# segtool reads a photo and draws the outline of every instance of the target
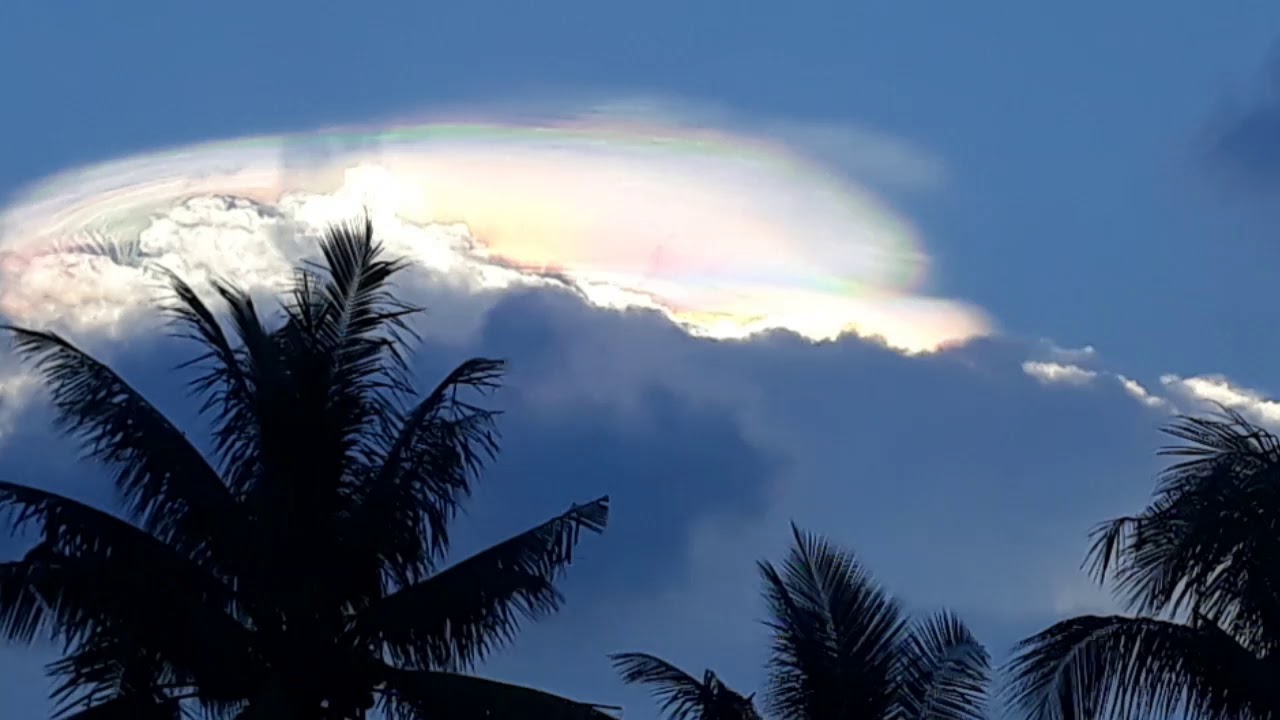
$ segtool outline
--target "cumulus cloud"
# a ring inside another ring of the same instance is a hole
[[[1205,391],[1214,378],[1162,379],[1149,390],[1133,379],[1099,368],[1081,385],[1081,368],[1047,384],[1018,358],[1039,355],[1039,346],[1010,340],[977,341],[930,356],[908,357],[853,337],[818,346],[784,332],[742,343],[711,342],[682,335],[657,315],[602,313],[559,293],[529,291],[495,305],[481,343],[525,360],[520,392],[561,417],[582,406],[614,406],[622,418],[636,411],[638,398],[658,387],[734,424],[738,437],[773,461],[762,485],[733,469],[714,473],[717,495],[685,526],[680,557],[669,569],[670,582],[638,585],[598,598],[591,570],[570,579],[573,590],[593,599],[530,635],[520,649],[493,665],[500,674],[566,688],[623,700],[645,718],[652,711],[641,694],[614,686],[606,666],[591,664],[600,653],[619,648],[657,651],[695,669],[710,664],[746,687],[757,686],[765,636],[753,562],[782,552],[790,519],[854,546],[880,578],[918,607],[952,606],[970,617],[1000,657],[1016,639],[1065,614],[1116,611],[1115,602],[1078,569],[1094,522],[1139,508],[1148,497],[1162,439],[1156,430],[1174,411],[1201,412],[1220,402],[1253,412],[1263,395],[1236,387],[1230,397]],[[747,493],[757,504],[724,513],[721,505]],[[576,680],[569,684],[558,665],[573,657]],[[632,560],[641,554],[629,540],[619,551]],[[612,563],[611,552],[588,562]]]
[[[949,605],[971,616],[999,654],[1013,638],[1063,613],[1110,606],[1076,569],[1086,546],[1085,533],[1097,519],[1132,509],[1147,493],[1162,412],[1135,401],[1117,381],[1082,391],[1071,385],[1055,391],[1026,374],[1016,358],[1028,349],[1008,341],[986,341],[928,356],[909,357],[853,337],[818,346],[785,332],[736,344],[687,337],[657,314],[601,312],[562,293],[532,290],[505,299],[491,310],[478,347],[515,358],[520,398],[550,417],[567,418],[586,408],[608,407],[625,427],[646,427],[654,417],[648,397],[681,398],[684,414],[726,420],[733,429],[727,452],[684,443],[693,433],[673,415],[660,424],[681,430],[658,455],[689,457],[706,470],[677,492],[645,457],[598,465],[576,460],[580,474],[556,472],[556,477],[592,478],[592,466],[630,499],[620,502],[616,532],[626,542],[590,556],[569,582],[573,610],[527,637],[520,649],[494,663],[493,672],[606,699],[619,698],[643,718],[652,711],[640,695],[616,686],[599,656],[614,649],[646,649],[694,666],[713,665],[749,687],[756,683],[763,643],[754,560],[781,552],[789,519],[835,537],[855,547],[876,573],[917,607]],[[681,524],[679,551],[648,560],[651,501],[698,507]],[[506,459],[531,476],[540,472],[513,449]],[[647,568],[652,561],[665,570],[639,572],[626,583],[631,562]],[[583,450],[601,447],[601,437],[583,432]],[[742,464],[744,448],[753,448],[758,458]],[[598,583],[596,572],[609,573],[612,582]],[[566,662],[574,667],[572,682],[562,671]],[[747,472],[763,460],[766,473]]]
[[[1123,375],[1116,375],[1115,378],[1129,395],[1139,402],[1149,407],[1158,408],[1168,407],[1168,401],[1163,398],[1155,396],[1140,383]]]
[[[1107,597],[1077,571],[1089,527],[1104,517],[1133,510],[1147,498],[1159,426],[1171,413],[1225,404],[1272,424],[1280,414],[1266,395],[1217,376],[1135,379],[1108,367],[1097,350],[993,336],[938,346],[935,352],[905,353],[875,339],[849,333],[818,343],[792,327],[725,339],[691,331],[686,318],[603,276],[573,277],[475,253],[476,229],[464,223],[417,223],[372,202],[396,190],[379,166],[357,165],[335,192],[292,192],[269,201],[260,195],[197,192],[112,225],[118,250],[77,237],[23,245],[28,235],[4,236],[9,276],[23,282],[0,289],[5,317],[61,329],[117,366],[184,426],[198,427],[196,415],[171,369],[190,351],[159,336],[151,261],[177,270],[203,288],[220,273],[266,296],[286,282],[289,265],[311,254],[322,225],[368,206],[391,250],[415,260],[403,291],[430,309],[420,328],[425,339],[416,370],[426,383],[468,355],[502,356],[513,361],[509,387],[496,399],[504,410],[505,451],[486,477],[458,537],[463,551],[523,528],[575,501],[608,492],[616,510],[608,534],[587,544],[565,587],[571,600],[563,615],[534,628],[485,671],[598,702],[625,702],[629,719],[654,716],[649,700],[614,681],[603,655],[629,649],[658,652],[695,669],[709,664],[745,688],[758,685],[764,643],[754,561],[781,553],[790,519],[852,546],[880,578],[917,607],[951,606],[966,615],[999,656],[1014,640],[1065,613],[1110,608]],[[22,478],[101,503],[110,497],[102,478],[77,464],[66,443],[49,435],[44,398],[7,356],[0,365],[0,475]],[[37,698],[41,688],[0,677],[0,693]]]
[[[1280,404],[1255,389],[1241,387],[1222,375],[1218,374],[1188,377],[1166,374],[1160,378],[1161,384],[1172,397],[1194,407],[1203,408],[1208,406],[1225,408],[1239,412],[1254,422],[1273,429],[1280,428]]]
[[[1097,373],[1075,365],[1040,361],[1026,361],[1022,366],[1024,372],[1045,384],[1063,383],[1077,385],[1084,385],[1097,378]]]
[[[1082,607],[1088,584],[1073,575],[1089,525],[1104,516],[1130,509],[1145,495],[1159,414],[1131,399],[1118,384],[1083,392],[1071,385],[1057,392],[1024,373],[1018,358],[1028,349],[1010,341],[987,341],[915,358],[854,337],[819,345],[787,332],[735,343],[692,337],[658,313],[598,309],[564,289],[532,288],[500,296],[469,336],[433,337],[431,319],[450,316],[450,295],[436,297],[418,373],[427,380],[466,355],[508,356],[514,362],[509,388],[503,394],[505,449],[471,508],[459,540],[465,549],[518,529],[574,501],[607,491],[614,497],[616,514],[608,534],[588,544],[566,585],[570,603],[564,615],[533,631],[486,670],[594,700],[627,702],[629,717],[651,717],[651,705],[612,680],[603,654],[626,648],[663,652],[694,667],[713,664],[748,687],[758,682],[758,660],[764,646],[753,561],[781,553],[789,519],[852,545],[883,580],[919,607],[948,605],[966,613],[993,644],[1000,644],[1067,609]],[[163,341],[100,343],[108,357],[185,422],[193,420],[168,369],[184,357]],[[47,451],[38,405],[30,405],[23,435],[11,439],[5,462],[66,452]],[[86,476],[72,464],[50,470],[40,461],[42,480],[100,501],[107,493],[79,486]]]
[[[418,371],[427,380],[468,354],[501,355],[514,361],[510,385],[496,400],[504,409],[505,448],[470,509],[458,540],[464,550],[516,530],[575,501],[606,491],[615,498],[615,517],[608,534],[587,544],[565,587],[571,600],[563,616],[529,630],[513,650],[496,658],[484,671],[602,702],[624,702],[630,717],[653,717],[647,698],[614,682],[603,655],[619,649],[654,650],[695,668],[710,664],[747,688],[757,686],[764,641],[753,561],[780,554],[791,518],[853,546],[882,579],[917,607],[953,606],[967,615],[999,655],[1013,639],[1062,614],[1108,608],[1107,598],[1076,571],[1091,523],[1138,506],[1148,492],[1156,427],[1165,413],[1135,400],[1119,382],[1047,388],[1016,361],[1028,349],[1010,341],[984,341],[929,356],[910,357],[853,337],[819,346],[786,332],[741,343],[689,337],[659,313],[602,311],[563,289],[535,288],[500,296],[482,315],[475,333],[432,336],[432,320],[445,321],[464,297],[436,296]],[[71,461],[51,466],[45,459],[70,455],[46,436],[40,404],[27,405],[21,435],[9,438],[3,470],[101,501],[107,492]],[[98,342],[108,357],[185,422],[193,421],[168,370],[185,354],[165,341]]]

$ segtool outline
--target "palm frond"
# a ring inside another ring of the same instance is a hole
[[[257,656],[253,636],[224,615],[163,591],[140,603],[133,614],[108,608],[103,621],[86,637],[45,669],[56,684],[51,695],[62,708],[118,696],[145,694],[161,698],[158,688],[198,688],[198,703],[210,714],[222,713],[238,707],[245,699],[256,695],[269,671]]]
[[[29,642],[42,634],[63,644],[65,656],[49,668],[59,682],[54,696],[66,708],[113,697],[129,687],[123,678],[138,676],[138,658],[142,658],[142,678],[151,679],[154,667],[167,668],[166,680],[197,681],[209,702],[237,698],[251,688],[262,669],[253,654],[254,638],[233,616],[234,596],[226,586],[156,538],[124,520],[56,494],[11,483],[0,483],[0,510],[8,514],[15,532],[33,524],[40,528],[39,542],[20,560],[0,565],[0,635],[17,642]]]
[[[371,219],[366,215],[362,222],[339,224],[330,228],[321,244],[321,251],[325,261],[320,270],[319,296],[324,299],[318,314],[318,335],[335,362],[334,387],[337,393],[359,394],[374,387],[407,392],[411,387],[407,380],[408,367],[402,351],[406,340],[414,336],[404,319],[423,310],[400,300],[391,292],[391,279],[409,265],[406,259],[385,257],[383,246],[375,237]]]
[[[1182,716],[1191,719],[1236,719],[1270,717],[1268,705],[1272,675],[1261,663],[1219,628],[1202,620],[1193,626],[1150,618],[1115,616],[1084,616],[1062,621],[1019,644],[1008,667],[1010,700],[1026,717],[1038,720],[1080,720],[1102,716],[1125,720],[1152,717]]]
[[[150,532],[196,558],[233,541],[228,531],[234,532],[240,511],[217,473],[177,427],[116,373],[56,334],[7,326],[0,326],[14,337],[18,352],[35,365],[51,392],[59,427],[79,440],[90,458],[110,468],[129,511]]]
[[[987,652],[959,617],[949,612],[941,612],[913,625],[898,647],[899,667],[895,674],[896,700],[895,720],[983,720],[990,673],[990,659]]]
[[[47,673],[55,682],[51,695],[55,716],[71,714],[90,708],[97,712],[110,713],[110,709],[153,704],[168,698],[162,687],[174,680],[174,675],[156,656],[129,642],[102,634],[91,638],[46,667]]]
[[[222,379],[223,351],[219,350],[213,366],[220,383],[229,384],[228,394],[215,396],[219,403],[227,401],[242,383],[250,402],[233,404],[233,412],[218,417],[215,429],[229,485],[251,517],[271,519],[251,526],[241,535],[256,546],[239,578],[244,596],[251,598],[274,597],[278,602],[291,595],[293,604],[304,602],[301,596],[321,590],[349,593],[343,582],[314,582],[336,567],[330,560],[340,542],[336,519],[342,512],[341,481],[347,468],[329,430],[325,394],[309,390],[317,381],[317,358],[311,350],[290,342],[292,329],[288,325],[272,330],[265,324],[250,293],[220,280],[213,285],[224,303],[235,340],[233,354],[238,370],[228,370]],[[314,586],[307,590],[300,578],[311,577]],[[316,596],[315,604],[327,600]]]
[[[0,565],[0,630],[13,641],[29,642],[45,629],[65,637],[77,637],[93,629],[112,613],[139,612],[146,598],[153,598],[166,588],[181,596],[222,609],[231,603],[228,590],[174,549],[146,531],[99,510],[54,493],[12,483],[0,482],[0,511],[9,515],[11,529],[16,533],[33,524],[39,527],[40,541],[22,560]]]
[[[419,668],[450,669],[465,668],[512,639],[522,620],[542,617],[557,610],[563,600],[554,583],[571,559],[582,531],[602,533],[608,519],[608,497],[582,505],[577,506],[541,525],[480,552],[415,585],[406,587],[373,603],[355,618],[351,633],[357,645],[382,644],[395,661]]]
[[[831,717],[844,716],[883,717],[890,711],[893,700],[893,678],[897,644],[906,623],[899,605],[865,573],[852,555],[817,536],[804,533],[793,525],[794,544],[780,571],[767,562],[760,564],[773,634],[768,699],[772,710],[783,716]]]
[[[435,561],[444,556],[448,546],[448,525],[456,513],[460,501],[470,495],[472,481],[497,449],[497,435],[494,426],[495,412],[474,405],[465,398],[464,392],[485,394],[498,387],[504,362],[476,357],[459,365],[400,421],[393,441],[371,478],[359,491],[346,536],[351,544],[365,548],[378,557],[383,573],[401,583],[412,583],[424,577]]]
[[[1237,414],[1229,412],[1209,418],[1181,418],[1165,431],[1189,444],[1165,448],[1163,454],[1191,458],[1173,465],[1159,475],[1156,497],[1140,515],[1117,519],[1097,528],[1087,564],[1099,580],[1110,577],[1131,610],[1141,613],[1171,618],[1188,608],[1211,617],[1252,649],[1266,651],[1280,646],[1280,569],[1271,560],[1280,552],[1280,453],[1275,436],[1250,424]]]
[[[391,291],[393,277],[409,265],[404,258],[387,258],[382,245],[375,237],[372,221],[366,215],[363,221],[331,225],[319,245],[324,262],[298,269],[286,309],[288,320],[284,329],[295,346],[288,355],[295,361],[309,362],[307,382],[299,385],[305,392],[316,393],[335,443],[349,463],[377,457],[397,400],[411,394],[406,355],[407,341],[417,337],[404,321],[422,309],[399,300]]]
[[[180,704],[177,700],[157,699],[145,697],[122,696],[103,702],[89,705],[81,709],[70,709],[55,716],[60,720],[182,720],[183,716]]]
[[[699,680],[663,659],[644,653],[619,653],[609,656],[613,666],[625,683],[647,686],[669,720],[753,720],[757,715],[750,699],[731,689],[711,670],[705,671],[703,678]]]
[[[57,252],[62,253],[91,255],[105,258],[116,265],[145,270],[149,269],[146,262],[154,254],[144,249],[139,235],[121,238],[99,232],[91,231],[76,239],[65,243],[60,243]]]
[[[425,720],[429,718],[448,718],[452,720],[493,720],[498,717],[507,720],[616,720],[597,706],[534,689],[477,677],[444,672],[422,671],[404,672],[388,672],[386,690],[380,708],[395,720]]]
[[[1195,458],[1233,457],[1244,472],[1280,460],[1280,440],[1272,433],[1251,422],[1238,411],[1219,405],[1219,412],[1203,417],[1182,415],[1164,426],[1163,433],[1182,442],[1161,448],[1160,455]]]
[[[173,291],[174,299],[163,306],[177,336],[197,343],[203,350],[182,367],[199,368],[199,374],[188,383],[192,392],[203,399],[201,414],[212,412],[215,447],[226,473],[251,464],[259,429],[254,393],[255,385],[238,353],[213,312],[188,283],[171,271],[160,268]],[[215,279],[214,286],[220,296],[230,305],[242,304],[245,295],[224,282]]]
[[[210,284],[224,305],[233,335],[228,336],[212,311],[185,282],[170,272],[168,278],[176,299],[165,306],[179,335],[195,341],[203,347],[202,353],[184,365],[203,369],[191,382],[192,391],[204,398],[203,411],[214,411],[214,437],[229,487],[238,495],[249,491],[256,481],[268,476],[287,474],[289,456],[293,455],[297,441],[293,420],[298,417],[296,379],[290,375],[283,347],[273,332],[265,325],[252,296],[244,289],[217,277]]]
[[[609,656],[614,668],[625,683],[647,686],[660,703],[661,708],[671,720],[690,720],[703,717],[710,699],[710,689],[700,681],[677,667],[655,656],[643,653],[620,653]]]

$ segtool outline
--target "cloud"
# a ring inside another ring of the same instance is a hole
[[[615,649],[641,649],[663,654],[694,669],[711,665],[746,687],[758,687],[765,640],[754,561],[782,553],[789,519],[833,536],[855,548],[877,575],[918,609],[947,605],[964,612],[1001,657],[1013,641],[1067,614],[1116,611],[1112,598],[1078,570],[1094,523],[1142,506],[1159,463],[1152,452],[1163,442],[1156,430],[1174,411],[1201,412],[1225,397],[1204,391],[1213,378],[1165,378],[1149,390],[1131,378],[1100,368],[1086,382],[1046,382],[1025,369],[1021,357],[1042,355],[1042,346],[1001,339],[978,341],[929,356],[908,357],[852,337],[819,346],[785,333],[741,343],[710,342],[680,334],[658,315],[602,313],[560,293],[530,289],[494,306],[480,346],[523,358],[522,392],[563,416],[577,407],[607,404],[626,414],[655,386],[734,423],[739,437],[774,461],[763,488],[752,481],[723,485],[686,528],[682,551],[664,583],[641,583],[599,598],[591,568],[571,577],[571,589],[592,598],[528,636],[518,651],[497,661],[494,672],[628,705],[628,713],[650,718],[653,709],[640,693],[616,687],[599,655]],[[731,464],[708,481],[742,478],[736,451],[723,456]],[[715,512],[744,493],[760,493],[749,510]],[[1237,407],[1267,402],[1260,393],[1233,387]],[[616,549],[630,561],[647,552],[641,540]],[[611,554],[593,555],[589,562],[613,563]],[[643,478],[645,471],[631,464],[626,475]],[[1096,351],[1073,356],[1102,363]],[[574,665],[572,681],[562,672],[565,663]]]
[[[1157,428],[1172,413],[1225,404],[1272,424],[1280,417],[1267,395],[1216,376],[1133,378],[1107,366],[1099,350],[995,336],[960,304],[915,306],[914,322],[903,322],[902,297],[868,296],[862,308],[899,316],[881,327],[890,342],[849,334],[816,342],[801,323],[752,334],[708,337],[709,322],[638,293],[633,277],[542,266],[484,254],[475,224],[414,221],[397,213],[394,165],[356,163],[338,174],[331,188],[268,194],[248,191],[272,165],[216,152],[200,157],[237,161],[172,195],[162,157],[73,175],[5,215],[0,315],[63,330],[119,368],[185,427],[201,427],[172,368],[191,351],[158,335],[150,261],[178,270],[207,291],[209,278],[221,273],[266,296],[287,281],[290,264],[311,254],[321,226],[366,204],[391,250],[415,260],[403,291],[429,308],[417,373],[428,383],[465,356],[486,355],[511,358],[510,386],[496,399],[503,409],[504,452],[483,483],[457,537],[463,550],[502,538],[576,502],[608,492],[615,500],[615,516],[606,536],[588,541],[566,584],[566,613],[534,628],[484,670],[599,702],[625,702],[629,719],[655,716],[644,694],[618,686],[603,656],[630,649],[659,652],[694,669],[711,665],[745,688],[758,687],[764,641],[754,562],[781,554],[791,519],[853,547],[876,575],[917,608],[951,606],[966,615],[999,656],[1015,639],[1064,614],[1110,608],[1108,599],[1076,570],[1093,523],[1143,504],[1156,466]],[[0,476],[23,478],[100,503],[110,496],[103,478],[77,464],[67,443],[48,435],[48,409],[33,382],[4,355],[0,367]],[[69,232],[85,219],[105,218],[115,250]],[[0,694],[34,696],[41,690],[0,677]],[[176,177],[194,167],[187,157],[171,160]]]
[[[1139,402],[1149,407],[1158,408],[1163,408],[1168,407],[1169,403],[1163,398],[1155,396],[1149,391],[1142,384],[1123,375],[1116,375],[1115,378],[1129,395]]]
[[[690,505],[678,552],[650,546],[649,524],[635,528],[620,516],[614,529],[626,542],[590,556],[569,580],[571,607],[565,616],[533,631],[516,650],[489,668],[502,676],[533,681],[594,699],[626,701],[629,715],[651,716],[652,708],[640,695],[616,686],[600,656],[616,649],[638,649],[664,653],[694,669],[710,664],[748,687],[757,685],[764,640],[754,561],[780,555],[790,519],[843,540],[858,551],[877,575],[918,607],[954,606],[970,617],[1001,654],[1012,639],[1063,613],[1110,607],[1104,596],[1076,571],[1093,522],[1134,508],[1147,495],[1162,412],[1134,400],[1117,381],[1089,387],[1047,387],[1025,374],[1018,359],[1029,349],[1007,340],[986,341],[928,356],[909,357],[855,338],[818,346],[785,332],[747,342],[714,342],[681,334],[658,314],[620,314],[593,309],[565,293],[535,289],[509,296],[494,306],[474,348],[515,358],[521,399],[554,418],[571,417],[583,408],[612,407],[626,427],[645,427],[653,418],[645,397],[682,398],[684,413],[727,421],[734,428],[724,452],[672,439],[655,457],[626,456],[618,462],[579,461],[580,473],[555,472],[555,477],[600,478],[630,490],[636,521],[658,512],[647,502],[660,498],[663,505]],[[663,471],[648,468],[655,459],[692,454],[704,468],[699,481],[673,493]],[[745,473],[744,446],[769,459],[767,473]],[[540,475],[540,467],[513,450],[509,458],[527,477]],[[576,446],[594,455],[602,439],[575,429]],[[670,416],[661,423],[692,439],[691,426]],[[642,569],[625,583],[632,562]]]
[[[1207,406],[1222,407],[1239,412],[1257,424],[1273,429],[1280,429],[1280,403],[1270,399],[1260,391],[1238,386],[1223,375],[1216,374],[1183,378],[1176,375],[1166,374],[1160,378],[1161,384],[1171,395],[1189,405],[1202,408]]]
[[[597,93],[541,87],[485,103],[470,102],[456,108],[436,106],[407,120],[411,123],[426,115],[456,117],[518,117],[537,123],[557,122],[569,118],[607,125],[616,124],[674,129],[689,133],[716,127],[744,138],[766,138],[819,165],[832,167],[881,192],[927,192],[942,188],[950,175],[944,159],[913,141],[850,121],[826,121],[746,113],[730,105],[658,92],[637,92],[620,97],[613,91]],[[406,118],[392,118],[389,124],[398,125]]]
[[[1108,598],[1076,571],[1092,523],[1139,506],[1149,489],[1157,427],[1169,410],[1223,397],[1204,388],[1230,386],[1238,402],[1266,403],[1262,395],[1204,378],[1170,379],[1154,386],[1162,406],[1141,401],[1119,376],[1099,368],[1090,383],[1045,383],[1022,367],[1028,357],[1043,357],[1043,346],[1004,339],[980,340],[931,355],[909,356],[852,336],[819,345],[784,331],[740,342],[689,336],[658,311],[599,309],[564,287],[535,287],[497,292],[484,298],[428,284],[433,276],[419,270],[410,288],[433,287],[427,319],[418,373],[426,382],[463,357],[479,354],[512,358],[510,386],[495,399],[503,409],[504,452],[482,484],[458,537],[464,551],[523,528],[575,501],[610,492],[616,517],[605,537],[589,540],[565,584],[570,601],[563,615],[530,630],[516,646],[486,666],[485,672],[602,702],[624,702],[629,717],[654,717],[649,700],[614,681],[603,655],[623,648],[660,652],[695,669],[712,665],[744,687],[758,687],[765,641],[754,561],[780,555],[790,519],[851,545],[881,580],[919,609],[949,605],[966,614],[999,656],[1018,637],[1065,613],[1110,609]],[[170,369],[191,350],[167,340],[135,337],[152,326],[142,313],[132,326],[77,330],[76,338],[101,351],[188,427],[198,427]],[[103,501],[106,488],[74,463],[66,445],[49,439],[42,403],[15,404],[20,432],[0,441],[0,471]],[[468,333],[448,328],[455,310],[470,316]],[[40,690],[12,688],[35,697]]]
[[[1043,355],[1044,359],[1054,362],[1068,363],[1078,365],[1086,365],[1098,361],[1098,351],[1091,345],[1075,348],[1067,348],[1061,347],[1048,340],[1042,340],[1039,344],[1039,355]]]
[[[0,370],[0,440],[4,439],[13,429],[12,424],[16,416],[29,401],[38,383],[28,374],[16,368],[0,365],[5,370]]]
[[[443,293],[434,298],[419,374],[430,379],[464,356],[484,353],[513,359],[512,387],[498,398],[504,409],[505,453],[486,480],[462,536],[464,546],[498,538],[576,501],[609,491],[618,513],[607,537],[589,544],[569,581],[571,604],[565,617],[533,633],[530,641],[496,663],[493,671],[604,699],[627,693],[611,684],[601,654],[626,647],[668,651],[691,662],[716,663],[751,682],[760,648],[753,562],[780,553],[791,518],[852,545],[890,586],[921,606],[954,605],[998,637],[1064,612],[1099,607],[1100,595],[1075,572],[1088,527],[1102,517],[1131,509],[1145,497],[1161,411],[1137,400],[1118,378],[1099,371],[1093,384],[1048,386],[1027,372],[1020,358],[1038,350],[1009,340],[980,341],[932,355],[911,357],[854,337],[817,345],[783,332],[745,342],[721,342],[689,336],[657,313],[598,309],[562,288],[531,288],[494,297],[471,334],[432,331],[473,298]],[[90,340],[172,410],[183,412],[175,379],[162,372],[182,359],[157,342],[109,342],[83,330],[76,336]],[[38,414],[8,447],[28,450],[21,457],[67,457],[67,453],[35,450],[47,444]],[[1206,398],[1204,379],[1162,383],[1171,404]],[[68,463],[49,483],[75,488],[76,469]]]
[[[972,303],[928,295],[929,255],[918,230],[873,188],[857,165],[907,183],[942,171],[905,142],[869,130],[764,119],[748,123],[719,108],[631,100],[552,115],[506,109],[483,119],[462,114],[424,123],[225,141],[138,156],[66,173],[31,188],[0,216],[0,312],[38,322],[68,315],[83,325],[116,324],[148,295],[139,278],[147,261],[178,267],[203,282],[212,274],[233,272],[258,289],[276,285],[326,222],[367,209],[375,216],[388,243],[457,283],[473,289],[555,284],[569,286],[598,306],[656,309],[696,334],[726,339],[782,327],[814,339],[830,339],[850,329],[911,351],[926,351],[992,331],[991,319]],[[82,236],[88,230],[110,243],[135,243],[113,253]]]
[[[1020,367],[1029,348],[1008,340],[986,340],[925,356],[908,356],[853,336],[820,345],[786,332],[733,343],[689,336],[658,312],[598,309],[562,287],[508,291],[495,299],[472,334],[433,334],[432,320],[446,321],[455,302],[470,303],[468,296],[439,295],[423,328],[428,338],[417,371],[427,382],[463,357],[479,354],[512,358],[511,386],[496,399],[503,409],[504,452],[485,480],[458,538],[464,550],[493,541],[578,501],[608,492],[615,500],[615,517],[606,536],[588,541],[565,586],[570,600],[564,615],[531,632],[485,671],[599,701],[625,701],[629,717],[652,717],[649,703],[613,681],[603,655],[623,648],[662,652],[692,666],[713,665],[748,687],[756,684],[763,645],[754,561],[781,553],[790,519],[851,545],[883,581],[918,607],[952,606],[968,615],[987,638],[1008,638],[1062,612],[1088,606],[1088,584],[1071,572],[1084,550],[1084,532],[1101,517],[1130,509],[1145,496],[1160,413],[1134,400],[1118,384],[1046,387]],[[116,328],[129,342],[107,341],[106,332],[78,331],[187,426],[198,428],[170,369],[191,350],[168,341],[134,338],[129,328]],[[46,437],[42,405],[28,404],[22,432],[3,446],[4,473],[31,478],[101,501],[107,493],[71,461],[49,468],[44,458],[72,456]]]
[[[750,136],[776,138],[796,152],[824,165],[832,165],[872,187],[886,191],[926,191],[939,189],[947,180],[947,167],[941,158],[914,143],[893,135],[848,122],[828,122],[743,115],[728,106],[702,101],[698,102],[655,94],[636,96],[623,100],[573,96],[556,101],[552,107],[588,107],[590,113],[606,118],[612,117],[631,119],[642,117],[655,121],[688,128],[703,127],[722,127]]]
[[[1207,131],[1209,157],[1213,168],[1221,172],[1233,183],[1264,192],[1280,191],[1280,55],[1276,55],[1265,65],[1263,77],[1255,96],[1222,109],[1210,123]]]
[[[1045,384],[1062,383],[1081,385],[1087,384],[1097,377],[1097,373],[1075,365],[1037,361],[1026,361],[1022,366],[1024,372]]]

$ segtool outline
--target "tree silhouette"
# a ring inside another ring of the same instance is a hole
[[[900,605],[865,572],[852,553],[793,526],[793,545],[780,568],[766,561],[759,564],[773,639],[768,666],[770,679],[763,699],[772,716],[788,720],[982,720],[989,672],[989,655],[958,617],[946,611],[912,623]],[[666,662],[645,654],[614,655],[615,666],[626,682],[651,686],[671,720],[746,718],[757,716],[750,700],[726,688],[710,670],[701,683]]]
[[[494,717],[589,718],[601,716],[590,705],[465,674],[479,661],[513,639],[522,622],[555,612],[563,602],[554,582],[571,560],[581,531],[602,532],[607,521],[608,497],[576,506],[532,529],[449,565],[450,523],[497,444],[493,412],[472,403],[501,382],[502,360],[467,359],[425,395],[414,392],[407,357],[414,335],[405,321],[420,310],[395,298],[391,282],[407,263],[386,257],[368,221],[330,228],[320,246],[324,262],[298,267],[278,326],[266,325],[248,293],[222,281],[213,284],[229,315],[229,332],[188,284],[166,272],[175,296],[167,308],[178,334],[198,343],[190,386],[211,424],[211,448],[207,454],[114,371],[54,333],[6,326],[50,390],[59,427],[80,442],[88,458],[112,472],[122,511],[117,515],[35,487],[0,481],[0,510],[8,511],[14,532],[35,532],[36,544],[19,560],[0,564],[0,635],[22,643],[46,636],[63,645],[63,657],[50,666],[59,712],[82,718],[176,718],[187,701],[214,718],[360,718],[376,704],[395,717],[490,718]]]
[[[1098,582],[1110,582],[1129,615],[1083,616],[1065,620],[1020,643],[1010,664],[1012,702],[1029,717],[1048,720],[1114,717],[1259,718],[1280,717],[1280,688],[1275,681],[1280,666],[1280,439],[1226,408],[1219,414],[1203,418],[1180,417],[1164,429],[1179,442],[1160,451],[1177,459],[1159,475],[1154,498],[1143,512],[1099,525],[1086,564]]]

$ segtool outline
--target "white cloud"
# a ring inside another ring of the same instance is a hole
[[[1224,376],[1218,374],[1186,377],[1169,374],[1160,377],[1161,385],[1177,399],[1199,411],[1219,406],[1238,411],[1253,421],[1273,429],[1280,428],[1280,403],[1269,398],[1259,391],[1238,386]]]
[[[1097,377],[1097,373],[1074,365],[1051,362],[1033,361],[1027,361],[1022,364],[1023,371],[1032,377],[1045,384],[1055,384],[1086,385]]]
[[[1128,394],[1139,402],[1149,407],[1161,408],[1168,406],[1168,401],[1162,398],[1152,395],[1150,391],[1140,383],[1123,375],[1116,375],[1115,377]]]

